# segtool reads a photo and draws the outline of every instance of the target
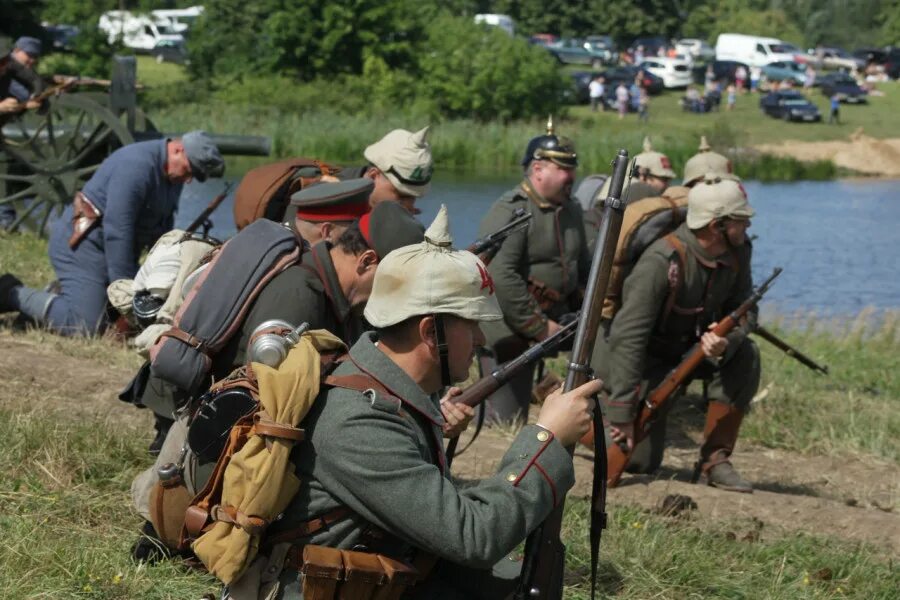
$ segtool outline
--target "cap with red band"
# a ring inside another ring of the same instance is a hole
[[[375,251],[380,259],[393,250],[408,245],[420,243],[424,238],[424,226],[415,219],[397,202],[388,201],[380,203],[367,214],[361,217],[358,224],[359,229],[370,247]]]
[[[374,181],[368,178],[357,178],[338,182],[324,182],[311,185],[292,195],[290,205],[297,207],[297,217],[305,221],[318,222],[330,222],[353,221],[367,214],[370,210],[369,197],[374,187]]]

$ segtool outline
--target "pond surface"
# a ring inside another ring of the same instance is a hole
[[[747,182],[745,186],[757,212],[750,233],[759,236],[754,245],[754,276],[757,281],[771,273],[773,267],[780,266],[786,269],[764,300],[765,312],[794,315],[812,312],[820,316],[854,316],[867,307],[883,310],[900,307],[900,180],[860,180],[818,182],[774,183]],[[448,206],[455,243],[462,248],[475,240],[480,221],[493,201],[518,182],[517,174],[495,176],[452,174],[436,175],[430,194],[416,204],[423,210],[420,219],[428,225],[442,202]],[[221,181],[209,181],[204,184],[193,183],[185,187],[176,226],[185,227],[223,187]],[[234,233],[231,197],[213,215],[213,235],[224,239]]]

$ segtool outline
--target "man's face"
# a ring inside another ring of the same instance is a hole
[[[533,170],[534,182],[538,190],[547,200],[558,204],[570,197],[575,178],[576,168],[563,167],[549,160],[535,161]]]
[[[372,292],[375,275],[379,261],[374,251],[370,249],[359,255],[356,260],[356,270],[353,284],[347,297],[352,309],[357,312],[361,311],[367,302]]]
[[[36,66],[39,59],[18,48],[15,48],[11,55],[15,60],[26,67],[30,69],[34,68]]]
[[[448,346],[448,358],[450,375],[453,382],[465,381],[469,375],[470,366],[475,355],[476,347],[485,345],[486,339],[477,321],[468,320],[448,315],[443,315],[446,339]]]
[[[739,246],[744,244],[747,238],[746,231],[751,227],[751,220],[746,218],[738,218],[732,217],[724,220],[725,231],[725,235],[732,246]]]
[[[370,195],[370,204],[373,208],[378,204],[385,201],[393,201],[398,203],[411,214],[416,215],[417,211],[415,207],[416,197],[401,193],[385,175],[381,171],[376,168],[371,168],[367,174],[374,180],[374,188]]]
[[[167,144],[166,177],[173,183],[187,183],[191,181],[193,177],[190,163],[184,149],[183,144],[179,141],[174,141]]]
[[[670,178],[656,176],[648,173],[641,178],[648,185],[656,190],[660,194],[668,188],[670,182]]]

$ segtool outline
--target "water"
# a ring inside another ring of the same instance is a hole
[[[764,311],[790,315],[814,313],[820,316],[854,316],[867,306],[882,310],[900,307],[900,258],[898,252],[900,217],[900,180],[844,180],[839,181],[782,183],[747,182],[745,186],[757,212],[750,233],[759,236],[754,245],[754,276],[757,281],[769,275],[776,265],[786,270],[766,297]],[[436,175],[430,194],[416,204],[422,209],[421,220],[429,224],[442,202],[448,206],[456,245],[463,247],[475,240],[480,220],[494,200],[518,182],[517,174],[491,176]],[[178,227],[185,227],[222,188],[222,181],[209,181],[204,184],[193,183],[185,187],[177,220]],[[213,235],[225,239],[235,232],[231,216],[232,205],[229,197],[214,215]]]

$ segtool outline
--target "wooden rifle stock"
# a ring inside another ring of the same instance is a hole
[[[607,481],[609,487],[614,487],[618,484],[635,446],[648,435],[660,407],[671,399],[706,357],[698,342],[685,357],[648,396],[640,408],[634,424],[634,435],[632,451],[619,444],[612,444],[607,449],[608,476]],[[744,315],[759,302],[777,276],[782,272],[782,268],[776,268],[771,276],[744,302],[735,310],[717,323],[712,332],[721,337],[725,336],[737,326]],[[595,435],[604,435],[598,431]]]
[[[185,241],[190,238],[196,230],[206,222],[211,215],[225,199],[233,186],[233,183],[228,183],[222,193],[215,197],[210,203],[191,223],[185,230],[185,234],[180,241]]]
[[[628,152],[620,149],[615,159],[609,196],[604,203],[603,215],[596,243],[582,309],[564,388],[567,392],[589,381],[592,376],[590,361],[602,314],[603,302],[606,296],[612,266],[626,204],[621,199],[628,168]],[[563,596],[565,549],[560,537],[565,501],[564,496],[548,517],[527,539],[521,579],[514,598],[518,600],[561,600]],[[591,539],[591,597],[594,597],[599,551],[600,534],[605,525],[605,451],[595,464],[595,476],[592,494]],[[595,428],[601,421],[599,406],[595,412]],[[570,455],[574,455],[574,445],[568,448]],[[603,436],[597,436],[599,444],[603,443]]]

